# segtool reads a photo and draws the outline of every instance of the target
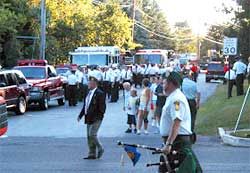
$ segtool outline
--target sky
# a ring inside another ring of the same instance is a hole
[[[235,0],[157,0],[161,8],[165,13],[168,20],[169,24],[173,26],[176,22],[184,21],[186,20],[191,28],[192,28],[194,34],[205,35],[208,28],[211,24],[221,24],[224,22],[229,20],[232,16],[227,15],[223,14],[220,12],[216,12],[216,8],[221,8],[221,4],[223,3],[227,5],[235,6],[236,5]]]

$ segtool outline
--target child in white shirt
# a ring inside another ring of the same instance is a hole
[[[127,114],[128,118],[127,123],[129,126],[129,127],[126,131],[126,133],[131,133],[132,131],[132,129],[134,129],[134,133],[137,133],[136,124],[136,116],[138,112],[138,100],[139,100],[137,96],[137,91],[135,89],[131,89],[131,95],[128,100],[128,102],[126,106]]]

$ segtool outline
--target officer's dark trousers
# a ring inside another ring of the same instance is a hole
[[[81,83],[79,83],[79,88],[78,89],[77,96],[79,101],[82,102],[84,97],[83,92],[83,84]]]
[[[97,148],[99,152],[101,150],[103,149],[102,146],[97,137],[97,134],[102,122],[100,119],[99,121],[97,121],[92,124],[87,124],[87,136],[88,142],[89,152],[88,156],[95,156],[96,158],[96,150]]]
[[[77,85],[69,85],[68,87],[68,91],[69,99],[68,97],[69,105],[70,106],[75,106],[77,103]]]
[[[119,84],[118,82],[114,82],[116,83],[112,84],[111,89],[111,102],[117,102],[118,98],[117,92],[118,93],[117,91],[120,91],[118,90]]]
[[[194,131],[196,118],[197,110],[197,106],[196,108],[197,104],[195,99],[188,99],[189,107],[190,107],[191,117],[191,129],[193,133]]]
[[[108,98],[110,98],[110,90],[111,90],[110,86],[110,82],[108,81],[103,81],[103,90],[105,94],[105,99],[108,95]]]
[[[228,96],[231,97],[232,97],[232,90],[234,85],[236,85],[236,81],[234,80],[230,80],[228,81],[229,83]]]
[[[237,96],[243,95],[244,93],[243,85],[244,81],[244,74],[238,74],[236,78],[236,82],[237,92]]]
[[[177,152],[182,150],[183,148],[187,148],[191,150],[192,152],[192,156],[194,159],[196,163],[196,170],[197,171],[191,173],[202,173],[203,172],[200,164],[195,154],[192,150],[192,146],[191,135],[178,135],[173,143],[172,150],[173,152],[173,150],[177,151]],[[162,137],[164,142],[165,144],[168,138],[168,136],[163,136],[165,137]],[[183,160],[183,158],[180,158],[180,160]],[[186,173],[190,173],[192,172],[184,172]]]
[[[196,83],[197,82],[198,74],[198,72],[195,72],[191,75],[193,75],[193,79]]]

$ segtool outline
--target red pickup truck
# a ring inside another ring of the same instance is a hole
[[[0,136],[6,133],[8,125],[7,116],[6,102],[5,102],[4,98],[0,96]]]
[[[30,95],[31,97],[29,101],[29,104],[34,103],[38,103],[41,109],[44,110],[48,109],[48,105],[49,101],[56,100],[57,100],[59,105],[64,105],[65,99],[64,95],[63,82],[59,76],[57,76],[56,71],[54,67],[48,64],[46,60],[19,60],[18,62],[18,66],[14,67],[14,69],[19,69],[17,70],[23,71],[22,72],[28,81],[28,82],[32,84],[32,86],[30,90]]]

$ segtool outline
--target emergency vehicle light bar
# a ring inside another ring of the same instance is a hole
[[[48,64],[47,60],[18,60],[18,66],[46,66]]]

